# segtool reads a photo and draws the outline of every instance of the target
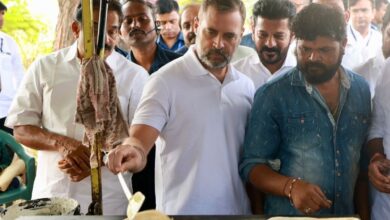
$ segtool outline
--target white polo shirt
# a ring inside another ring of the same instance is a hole
[[[78,140],[82,140],[84,132],[83,126],[75,123],[77,89],[80,75],[80,65],[76,56],[77,52],[77,46],[75,42],[72,46],[55,52],[37,60],[31,65],[11,106],[6,122],[7,127],[19,125],[34,125],[45,129],[51,132],[67,136]],[[57,164],[62,158],[60,153],[52,151],[38,151],[37,170],[32,199],[57,196],[75,198],[80,204],[82,212],[86,214],[88,206],[91,202],[91,181],[89,177],[79,182],[71,182],[65,174],[57,168]],[[143,68],[129,61],[114,51],[106,60],[112,69],[115,76],[118,94],[120,101],[121,109],[126,121],[130,124],[132,120],[134,111],[142,93],[143,86],[147,80],[148,74]],[[116,175],[112,174],[106,167],[102,167],[103,213],[107,215],[125,215],[128,202],[124,195]],[[131,185],[131,175],[126,173],[127,184]]]
[[[24,75],[24,69],[18,45],[16,43],[10,36],[0,31],[0,83],[1,88],[0,97],[0,118],[6,117],[10,106],[12,101],[21,82]]]
[[[374,99],[373,100],[373,106],[372,121],[371,126],[369,131],[368,140],[376,138],[383,138],[384,152],[387,156],[387,159],[390,159],[390,88],[390,76],[389,78],[390,70],[390,59],[386,59],[383,69],[382,73],[382,77],[377,86]],[[373,186],[372,189],[372,204],[371,219],[375,220],[379,220],[388,219],[390,215],[390,195],[388,194],[377,191]]]
[[[233,66],[239,71],[243,73],[249,77],[253,82],[255,86],[256,90],[268,81],[274,78],[279,76],[296,66],[297,62],[295,57],[292,52],[288,51],[286,58],[281,68],[272,74],[262,63],[258,55],[257,54],[246,57],[233,63]]]
[[[253,84],[249,78],[237,71],[230,65],[223,83],[218,80],[202,66],[194,52],[194,47],[190,47],[186,54],[166,65],[152,75],[145,87],[144,92],[132,124],[143,124],[151,126],[161,131],[156,146],[156,166],[155,173],[156,201],[157,209],[167,214],[174,215],[189,215],[193,214],[204,215],[231,215],[250,214],[249,205],[246,193],[238,172],[238,165],[244,139],[245,125],[252,103],[254,92]]]

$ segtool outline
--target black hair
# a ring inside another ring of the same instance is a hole
[[[0,0],[0,11],[7,11],[7,9],[6,5],[2,2]]]
[[[289,21],[289,27],[291,27],[291,23],[293,18],[296,14],[296,8],[294,4],[290,1],[288,0],[258,0],[255,4],[253,10],[253,20],[255,25],[256,23],[257,17],[260,17],[272,20],[285,19],[286,17]]]
[[[348,8],[349,8],[357,4],[360,0],[350,0],[348,1],[349,5]],[[374,1],[373,0],[369,0],[371,3],[372,8],[374,8]]]
[[[346,40],[346,25],[344,15],[341,9],[336,8],[321,4],[313,3],[301,10],[301,12],[297,14],[293,21],[292,30],[296,38],[306,40],[312,41],[321,36],[326,37],[330,37],[338,41]]]
[[[179,12],[179,7],[178,3],[174,0],[158,0],[155,5],[156,5],[156,14],[164,14],[169,13],[173,11]]]
[[[123,6],[127,3],[129,2],[142,4],[143,5],[147,6],[151,12],[152,16],[153,22],[156,22],[155,12],[156,8],[155,7],[151,2],[143,0],[126,0],[122,1],[122,6]]]
[[[246,9],[244,3],[240,0],[203,0],[199,12],[199,17],[203,16],[203,14],[205,14],[207,10],[210,6],[214,7],[217,11],[224,12],[238,10],[240,13],[242,19],[242,23],[244,23],[246,15]]]
[[[390,22],[390,4],[386,7],[386,11],[383,17],[382,31],[384,31],[386,27],[387,27]]]
[[[374,1],[375,9],[378,10],[381,8],[382,4],[388,4],[388,0],[376,0]]]
[[[108,11],[115,11],[118,15],[120,23],[121,23],[123,18],[123,14],[121,9],[121,5],[119,1],[115,0],[110,0],[108,6]],[[74,18],[77,21],[81,23],[82,21],[82,7],[81,0],[77,7]],[[95,10],[100,8],[100,0],[92,0],[93,8]]]

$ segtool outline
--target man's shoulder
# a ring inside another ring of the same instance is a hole
[[[123,56],[119,53],[115,51],[112,52],[112,57],[109,57],[109,59],[107,59],[107,63],[109,64],[111,68],[115,69],[118,71],[122,71],[127,73],[143,75],[147,76],[149,75],[145,69],[141,66],[133,62],[132,62]]]

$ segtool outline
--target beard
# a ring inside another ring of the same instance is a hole
[[[259,56],[262,63],[267,64],[274,64],[279,62],[286,57],[286,55],[285,53],[282,57],[282,53],[280,49],[276,47],[268,48],[270,47],[264,46],[260,48],[260,49],[258,52],[258,56]],[[269,54],[272,53],[274,54]]]
[[[297,65],[299,70],[301,71],[307,82],[314,85],[321,84],[328,81],[335,75],[341,64],[343,51],[339,54],[339,55],[336,63],[329,65],[327,65],[323,63],[314,61],[314,62],[311,61],[303,62],[298,59],[297,60]]]
[[[231,57],[231,56],[224,52],[223,49],[212,48],[210,49],[203,52],[205,53],[200,54],[199,58],[204,65],[208,66],[208,67],[213,69],[222,68],[226,66],[230,63]]]

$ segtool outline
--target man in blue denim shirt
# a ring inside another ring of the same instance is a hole
[[[266,84],[257,91],[246,131],[243,156],[240,165],[241,177],[266,193],[265,213],[269,215],[327,215],[331,214],[342,215],[351,215],[355,214],[354,199],[355,186],[361,186],[357,182],[360,169],[361,150],[364,143],[369,123],[370,111],[370,93],[368,85],[362,77],[340,66],[346,41],[345,21],[341,12],[334,8],[313,3],[301,11],[294,20],[292,29],[297,39],[296,53],[298,65],[286,74]],[[357,210],[363,219],[367,216],[367,204],[358,202],[359,206]],[[356,191],[363,195],[361,188]]]

